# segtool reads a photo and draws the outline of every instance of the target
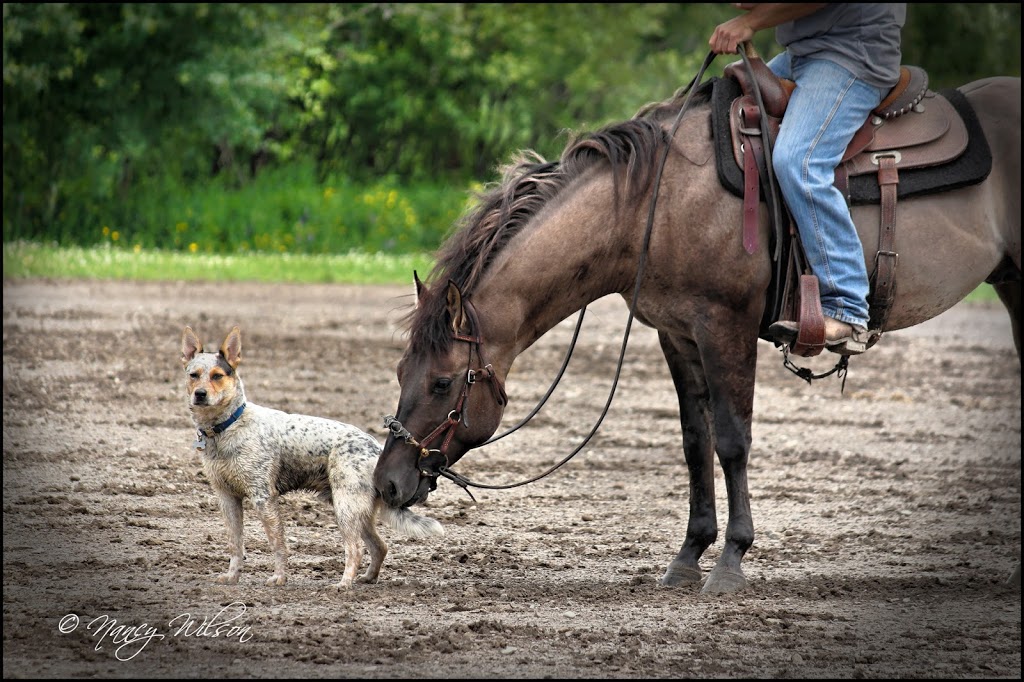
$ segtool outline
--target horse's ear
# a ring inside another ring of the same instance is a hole
[[[416,305],[418,308],[427,288],[419,278],[416,270],[414,270],[414,280],[416,300]]]
[[[471,334],[465,312],[462,294],[461,290],[453,281],[449,280],[447,295],[447,309],[449,313],[453,329],[456,334]]]

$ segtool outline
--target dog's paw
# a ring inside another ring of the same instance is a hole
[[[265,582],[269,586],[284,586],[287,581],[287,576],[282,574],[274,574]]]
[[[234,585],[238,583],[240,575],[239,573],[226,573],[221,575],[216,578],[216,584]]]

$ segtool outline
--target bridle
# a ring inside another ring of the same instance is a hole
[[[634,290],[612,386],[602,412],[592,429],[580,444],[559,462],[534,477],[516,483],[501,485],[487,485],[474,482],[450,470],[446,453],[460,420],[468,426],[463,410],[470,388],[480,379],[489,380],[495,400],[499,406],[504,406],[508,400],[504,387],[490,364],[486,363],[482,354],[483,338],[480,334],[476,313],[468,300],[463,298],[463,307],[477,336],[455,332],[453,339],[471,343],[466,381],[455,407],[444,421],[423,439],[417,440],[394,415],[384,416],[384,425],[391,433],[419,450],[418,468],[421,476],[431,479],[431,491],[435,490],[437,476],[444,476],[461,487],[473,498],[468,486],[489,489],[507,489],[524,485],[543,478],[562,466],[582,450],[596,433],[609,410],[619,379],[644,273],[662,175],[670,147],[667,143],[653,184],[653,192],[642,242]],[[585,305],[580,314],[570,347],[562,366],[548,391],[531,413],[517,425],[483,444],[489,444],[515,431],[536,414],[555,388],[569,361],[583,320]],[[667,137],[669,141],[673,139],[690,102],[695,85],[700,83],[704,72],[714,58],[716,53],[709,52],[697,74],[684,90],[687,95]],[[760,92],[755,88],[755,93],[762,116],[762,137],[766,149],[770,149]],[[813,378],[822,378],[841,368],[845,370],[846,355],[832,371],[821,375],[800,374],[809,382]],[[751,81],[756,83],[745,49],[738,49],[739,53],[751,75]],[[475,370],[471,367],[474,347],[483,367]],[[440,449],[431,449],[427,446],[444,435]],[[768,174],[773,196],[775,196],[774,180],[769,162]],[[772,224],[778,227],[781,219],[774,214]],[[772,210],[777,213],[778,201],[772,201]]]
[[[507,395],[502,381],[493,368],[485,359],[483,353],[484,340],[480,330],[477,314],[470,301],[463,299],[463,309],[468,319],[470,330],[475,333],[466,334],[455,332],[452,339],[470,344],[465,382],[454,407],[443,421],[426,436],[418,440],[394,415],[384,416],[384,425],[396,438],[400,438],[419,450],[417,466],[421,476],[431,479],[431,490],[435,489],[437,476],[444,476],[458,483],[458,475],[448,469],[449,464],[447,452],[460,421],[468,427],[469,423],[464,411],[465,404],[472,386],[481,381],[487,381],[493,397],[499,408],[507,404]],[[473,369],[474,350],[481,366]],[[440,447],[433,449],[428,446],[441,438]]]
[[[642,243],[635,286],[612,387],[601,414],[590,432],[578,446],[560,461],[540,474],[517,483],[501,485],[488,485],[474,482],[450,470],[446,452],[460,419],[465,423],[462,408],[469,390],[477,378],[472,369],[468,370],[466,383],[455,407],[444,421],[425,438],[418,441],[393,415],[384,416],[384,425],[394,436],[419,449],[418,467],[421,477],[431,478],[431,492],[435,489],[438,475],[447,478],[463,488],[473,498],[468,486],[490,489],[507,489],[524,485],[543,478],[562,466],[582,450],[596,433],[608,412],[618,383],[645,269],[648,250],[662,174],[671,145],[666,143],[654,182],[653,193]],[[481,350],[483,342],[482,336],[469,336],[456,333],[453,338],[471,343],[470,364],[472,363],[472,350],[475,346],[483,368],[475,371],[483,378],[491,379],[491,388],[499,405],[504,405],[507,399],[503,386],[491,367],[484,361]],[[716,55],[711,51],[705,59],[698,73],[685,89],[687,95],[666,139],[673,140],[692,97],[695,85],[700,83],[704,72]],[[566,367],[583,320],[584,307],[581,311],[570,349],[554,383],[538,405],[525,420],[505,433],[488,441],[493,442],[517,429],[532,417],[551,393]],[[463,305],[473,329],[479,331],[476,314],[468,300],[463,298]],[[447,431],[442,447],[430,450],[427,446]]]

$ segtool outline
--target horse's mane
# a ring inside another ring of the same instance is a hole
[[[461,217],[435,255],[435,265],[425,281],[436,285],[425,287],[417,305],[401,320],[410,334],[410,346],[414,352],[447,352],[453,338],[446,308],[448,280],[456,282],[465,297],[471,296],[485,271],[503,249],[542,208],[575,180],[594,167],[604,164],[612,174],[616,206],[620,198],[620,185],[625,184],[630,200],[646,192],[653,180],[667,136],[662,124],[677,115],[686,96],[686,89],[680,89],[670,100],[645,105],[628,121],[611,124],[593,132],[573,135],[557,161],[547,161],[534,151],[519,151],[511,161],[499,168],[501,179],[478,194],[476,207]],[[707,102],[710,97],[710,80],[692,93],[692,104]]]

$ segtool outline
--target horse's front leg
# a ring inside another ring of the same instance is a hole
[[[702,576],[698,561],[706,549],[716,540],[718,531],[715,504],[714,479],[714,446],[711,411],[699,353],[692,341],[674,338],[659,331],[659,339],[676,389],[680,410],[684,454],[689,474],[689,516],[685,540],[676,558],[670,563],[660,581],[662,585],[671,586],[700,583]]]
[[[710,393],[717,453],[724,473],[729,507],[729,515],[723,551],[702,588],[703,593],[735,592],[745,587],[747,582],[741,567],[741,561],[753,542],[754,536],[747,477],[747,468],[752,438],[751,433],[757,354],[757,335],[738,333],[742,325],[732,326],[730,333],[705,339],[701,347],[701,355]]]

